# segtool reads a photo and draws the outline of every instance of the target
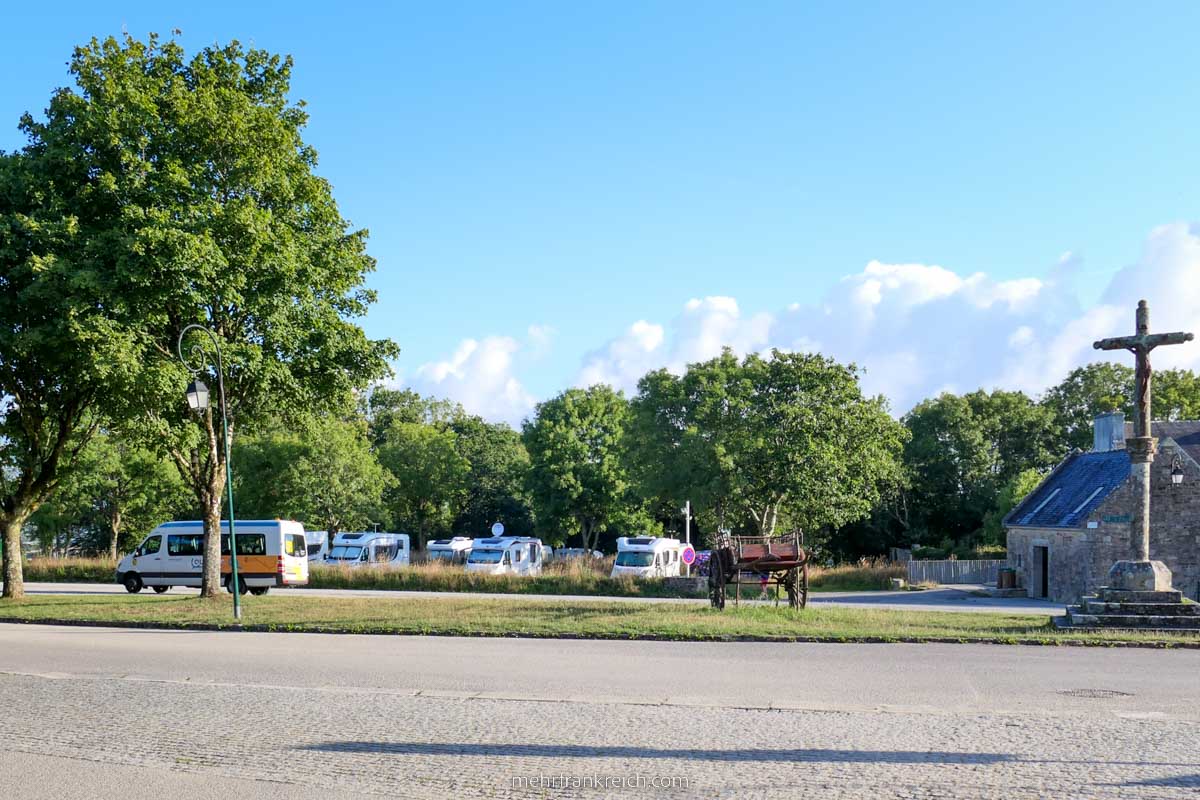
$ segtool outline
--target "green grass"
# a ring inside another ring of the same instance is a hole
[[[616,639],[718,640],[727,639],[846,641],[921,641],[1172,645],[1200,645],[1200,637],[1176,634],[1056,631],[1046,616],[1013,614],[926,612],[828,607],[794,611],[786,608],[760,607],[728,608],[722,613],[700,604],[662,604],[594,601],[562,602],[487,599],[470,597],[405,599],[312,597],[301,594],[274,594],[263,597],[245,596],[243,626],[252,630],[401,634],[611,638]],[[0,620],[68,624],[102,624],[178,628],[234,628],[229,596],[207,601],[196,597],[107,595],[88,596],[38,595],[16,601],[0,599]]]

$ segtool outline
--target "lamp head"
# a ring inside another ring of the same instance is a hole
[[[207,386],[200,380],[194,380],[188,384],[186,392],[188,404],[190,409],[198,413],[202,413],[209,408],[209,391]]]

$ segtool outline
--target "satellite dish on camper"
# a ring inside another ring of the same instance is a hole
[[[491,528],[491,532],[494,537],[501,537],[504,531],[504,527],[502,523],[496,521]]]

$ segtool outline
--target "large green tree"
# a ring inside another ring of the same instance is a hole
[[[80,525],[103,535],[103,550],[113,559],[130,548],[155,526],[190,508],[195,502],[173,466],[132,437],[114,432],[104,432],[95,437],[83,451],[75,468],[60,484],[58,489],[39,513],[46,512],[46,521],[57,519]]]
[[[1058,384],[1046,391],[1040,402],[1054,414],[1068,449],[1090,450],[1093,442],[1093,420],[1100,414],[1118,410],[1125,412],[1127,419],[1132,419],[1132,399],[1134,372],[1130,366],[1107,362],[1098,362],[1074,369]]]
[[[189,58],[178,44],[152,36],[144,42],[128,37],[92,42],[76,50],[69,66],[77,84],[54,94],[44,121],[26,120],[25,126],[34,146],[52,169],[64,211],[85,234],[77,241],[77,256],[122,288],[109,312],[139,333],[124,392],[147,436],[170,456],[194,492],[204,517],[206,537],[202,594],[212,596],[220,586],[218,527],[225,487],[225,452],[215,408],[198,417],[188,412],[182,394],[189,376],[175,356],[176,338],[187,324],[198,323],[213,330],[222,348],[231,434],[280,416],[288,420],[350,403],[352,391],[385,374],[395,347],[390,342],[369,340],[355,322],[375,299],[362,283],[375,264],[365,249],[366,231],[354,230],[339,213],[328,182],[316,174],[316,153],[301,137],[308,118],[302,104],[289,99],[292,59],[233,43],[209,46]],[[198,337],[185,346],[208,345]]]
[[[634,494],[623,454],[630,405],[622,394],[605,385],[597,385],[586,389],[570,389],[538,405],[534,417],[523,425],[523,439],[530,458],[528,486],[539,528],[546,539],[558,544],[563,529],[568,526],[578,532],[584,549],[595,549],[602,533],[612,529],[634,534],[646,529],[648,522]]]
[[[307,527],[326,531],[330,544],[339,531],[361,529],[383,517],[383,494],[392,483],[391,475],[382,468],[368,441],[365,421],[326,414],[297,428],[277,426],[265,433],[241,439],[234,453],[234,474],[239,516],[265,518],[290,518],[303,521]]]
[[[765,536],[775,532],[781,519],[811,533],[867,516],[886,490],[900,479],[899,453],[907,432],[888,415],[883,399],[863,397],[856,369],[816,355],[775,352],[767,359],[753,354],[740,361],[728,350],[712,360],[690,365],[683,377],[660,371],[643,377],[633,404],[632,458],[639,481],[650,496],[662,498],[673,507],[690,498],[717,529],[747,526]]]
[[[430,534],[448,531],[466,495],[470,464],[459,451],[457,436],[453,431],[415,422],[394,421],[379,448],[379,461],[393,475],[394,483],[385,496],[393,520],[409,530],[417,533],[418,549],[424,549]]]
[[[996,508],[1002,490],[1024,473],[1043,473],[1065,456],[1065,443],[1054,411],[1045,405],[1040,405],[1022,393],[998,390],[990,393],[978,391],[962,396],[946,393],[918,404],[903,418],[912,435],[903,455],[907,472],[909,522],[915,539],[932,545],[947,539],[963,543],[979,532],[987,514]]]
[[[27,114],[20,123],[30,143],[18,153],[0,153],[0,533],[3,539],[3,597],[20,598],[24,593],[21,536],[23,527],[73,467],[100,425],[99,407],[115,410],[121,403],[118,378],[135,366],[130,332],[112,319],[124,289],[93,255],[93,235],[67,198],[88,175],[81,175],[42,138],[38,127]]]
[[[452,524],[452,532],[457,535],[478,536],[485,534],[494,522],[502,522],[507,532],[516,535],[532,535],[534,526],[533,514],[524,484],[531,460],[519,434],[505,423],[489,423],[477,416],[462,416],[452,423],[457,450],[469,465],[463,499]]]

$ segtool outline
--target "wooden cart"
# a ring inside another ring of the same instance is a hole
[[[713,608],[724,609],[728,587],[733,587],[734,601],[737,605],[742,585],[762,585],[762,577],[766,576],[768,586],[783,587],[786,592],[789,606],[793,608],[804,608],[807,602],[808,588],[808,556],[803,546],[803,535],[799,532],[772,536],[747,536],[719,534],[709,560],[709,597]],[[778,603],[778,589],[775,594]]]

